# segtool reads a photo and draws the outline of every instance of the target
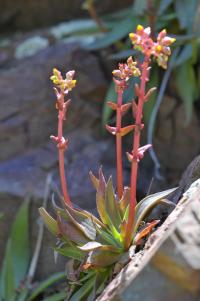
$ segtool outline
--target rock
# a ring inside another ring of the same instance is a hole
[[[27,39],[24,41],[19,45],[17,47],[15,51],[15,58],[20,59],[22,58],[31,56],[48,47],[49,44],[48,39],[39,36],[35,36]]]
[[[192,160],[195,156],[199,154],[200,137],[199,132],[199,121],[195,113],[193,115],[189,125],[186,126],[185,122],[185,109],[183,104],[176,106],[177,101],[173,98],[169,97],[165,97],[163,102],[160,108],[158,120],[158,124],[154,139],[154,146],[157,154],[162,165],[167,172],[168,180],[169,183],[178,183],[182,173],[186,167]]]
[[[72,69],[76,69],[76,76],[78,80],[76,90],[71,95],[73,100],[68,113],[68,122],[67,127],[68,131],[72,130],[80,126],[88,127],[97,124],[101,116],[100,107],[106,88],[106,82],[96,57],[88,52],[79,49],[78,44],[72,44],[58,43],[58,44],[50,46],[28,59],[21,59],[11,67],[5,70],[0,70],[0,97],[1,101],[0,106],[0,147],[1,149],[0,160],[5,160],[14,156],[24,151],[29,148],[36,147],[46,143],[50,135],[54,133],[57,126],[57,118],[55,108],[55,98],[51,83],[49,79],[53,67],[57,67],[64,71]]]
[[[45,27],[60,22],[87,15],[88,16],[87,12],[82,9],[83,0],[68,1],[70,0],[57,2],[56,0],[31,1],[21,0],[17,0],[13,2],[12,0],[0,0],[0,5],[1,9],[0,14],[0,21],[1,29],[6,31],[11,30],[28,30],[40,27]],[[122,9],[127,6],[132,4],[132,0],[127,0],[123,1],[117,0],[108,1],[104,0],[96,4],[98,12],[102,14],[116,10]]]

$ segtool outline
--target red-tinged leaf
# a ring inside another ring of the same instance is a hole
[[[131,163],[133,159],[133,155],[128,152],[126,152],[127,157],[129,162]]]
[[[136,83],[134,86],[135,96],[136,94],[139,98],[140,93],[140,89],[138,84]]]
[[[175,205],[171,202],[165,199],[167,196],[168,195],[173,192],[176,188],[172,188],[174,189],[170,189],[150,195],[141,200],[137,205],[135,209],[135,217],[134,232],[136,233],[140,224],[144,219],[153,209],[153,208],[159,204],[164,204],[168,206],[173,206]]]
[[[96,195],[96,200],[97,210],[102,222],[106,225],[108,225],[108,219],[106,210],[105,199],[105,191],[103,192],[101,191],[100,186],[100,184]]]
[[[59,232],[58,229],[57,223],[55,219],[51,217],[51,215],[47,212],[45,208],[41,207],[40,209],[39,207],[39,212],[45,224],[48,229],[53,235],[57,236],[58,232]]]
[[[85,257],[85,254],[74,245],[73,247],[73,245],[69,246],[66,244],[62,245],[64,246],[54,248],[54,252],[55,251],[63,256],[74,259],[79,261],[83,261]]]
[[[94,222],[96,222],[99,224],[97,225],[101,224],[100,221],[98,222],[97,218],[95,217],[91,214],[85,214],[87,213],[83,210],[74,209],[66,204],[65,207],[65,211],[58,211],[59,214],[67,221],[74,224],[76,228],[77,228],[82,231],[83,234],[90,240],[91,240],[95,239],[96,235],[96,231],[94,227]]]
[[[155,87],[151,88],[150,88],[148,92],[146,94],[144,98],[145,101],[148,101],[149,98],[157,88]]]
[[[86,236],[79,228],[75,226],[75,224],[71,222],[67,222],[63,219],[62,219],[60,215],[58,215],[57,222],[59,230],[60,238],[66,242],[66,243],[70,243],[70,241],[75,243],[78,245],[86,244],[87,243],[89,239]]]
[[[135,125],[130,125],[125,127],[124,127],[120,129],[120,135],[123,136],[128,135],[126,134],[130,133],[133,129],[134,131]]]
[[[104,175],[102,169],[102,165],[99,169],[99,192],[103,194],[104,195],[105,193],[106,183]]]
[[[135,236],[134,241],[135,244],[138,244],[142,238],[147,236],[160,221],[161,220],[155,220],[150,223]]]
[[[106,206],[105,194],[103,195],[98,191],[96,195],[96,199],[97,209],[99,215],[101,219],[104,224],[105,227],[105,225],[108,226],[110,228],[114,236],[118,237],[118,233],[115,227],[114,226],[112,221],[108,213]]]
[[[88,263],[95,267],[107,267],[118,261],[122,255],[122,254],[115,252],[108,251],[99,249],[96,250],[92,251],[91,251],[88,257],[87,262]]]
[[[133,99],[132,104],[132,109],[133,117],[136,118],[137,112],[137,110],[138,108],[136,103]]]
[[[123,220],[123,221],[120,226],[120,234],[123,241],[124,241],[124,240],[126,236],[127,223],[126,220]]]
[[[105,230],[101,229],[98,229],[98,228],[96,229],[98,234],[100,234],[96,237],[100,238],[101,242],[104,243],[114,245],[118,247],[118,244],[112,234],[112,233],[108,232],[104,229]]]
[[[119,252],[119,248],[116,247],[112,245],[104,245],[100,243],[95,241],[92,241],[78,248],[81,250],[85,252],[88,252],[99,249],[103,251],[107,251],[116,252],[118,253]]]
[[[107,104],[111,109],[116,110],[117,110],[117,104],[109,101],[108,100]]]
[[[130,202],[130,189],[129,187],[125,187],[123,193],[122,197],[119,202],[119,206],[122,219],[124,216],[124,212],[125,214],[126,209]]]
[[[144,153],[151,147],[153,146],[150,144],[146,144],[148,145],[143,146],[138,149],[138,155],[139,159],[142,159],[144,157]]]
[[[108,125],[106,125],[106,128],[108,131],[109,132],[113,135],[116,135],[117,130],[116,127],[112,127]]]
[[[68,108],[71,102],[71,99],[69,99],[64,103],[65,113]]]
[[[123,104],[121,107],[121,112],[124,113],[126,112],[131,108],[132,104],[130,103],[125,103],[127,104]]]
[[[94,266],[90,263],[85,263],[87,264],[82,265],[82,270],[85,271],[91,268],[92,267]]]
[[[109,216],[112,223],[115,227],[117,229],[118,229],[121,222],[121,219],[119,211],[118,201],[116,198],[116,197],[113,186],[112,178],[111,175],[106,186],[106,196],[105,194],[106,200],[106,210]]]
[[[89,242],[84,245],[78,248],[80,249],[80,250],[88,252],[94,250],[94,249],[98,249],[98,248],[102,247],[102,244],[96,241],[91,241]]]
[[[91,181],[96,190],[98,189],[99,185],[99,181],[90,170],[89,174]]]

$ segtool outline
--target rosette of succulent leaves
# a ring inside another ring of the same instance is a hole
[[[140,136],[144,125],[142,121],[143,106],[155,89],[155,87],[146,92],[146,84],[149,80],[151,60],[155,59],[160,67],[167,69],[168,58],[171,53],[170,46],[175,40],[166,35],[166,30],[162,30],[158,35],[155,42],[151,37],[151,29],[138,25],[135,33],[129,35],[134,48],[142,53],[142,59],[136,61],[131,57],[124,63],[119,65],[118,69],[113,71],[113,79],[115,83],[118,103],[108,102],[109,106],[116,112],[116,126],[106,126],[107,130],[116,138],[116,172],[117,184],[115,190],[111,176],[107,181],[103,174],[102,168],[100,168],[98,178],[90,172],[90,177],[96,191],[96,202],[98,217],[85,210],[73,207],[67,188],[64,164],[64,153],[68,145],[68,140],[62,136],[63,128],[63,122],[66,118],[66,114],[70,100],[65,101],[65,96],[76,86],[75,71],[69,71],[64,79],[60,71],[54,69],[51,79],[55,86],[56,98],[56,107],[58,111],[58,135],[50,137],[57,143],[59,158],[59,168],[63,197],[61,197],[62,207],[57,206],[54,202],[55,217],[51,216],[44,208],[40,208],[40,213],[48,229],[57,239],[55,251],[70,259],[67,263],[67,283],[68,287],[67,300],[75,301],[82,300],[95,300],[96,296],[100,294],[106,285],[134,256],[135,252],[143,246],[145,240],[155,227],[159,226],[160,220],[146,221],[149,214],[154,207],[161,203],[171,206],[171,203],[165,198],[175,189],[171,189],[148,196],[138,202],[136,200],[136,189],[139,161],[143,158],[145,151],[152,145],[140,146]],[[122,138],[133,131],[133,149],[126,154],[131,165],[130,187],[124,187],[123,180],[122,153]],[[138,99],[123,105],[123,93],[127,89],[130,77],[138,77],[139,84],[135,85],[135,93]],[[132,109],[133,115],[133,124],[121,127],[122,118],[128,109]]]

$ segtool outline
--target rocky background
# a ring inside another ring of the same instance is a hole
[[[58,1],[53,0],[33,1],[24,1],[0,0],[0,22],[1,26],[0,45],[0,212],[4,212],[6,217],[1,221],[0,242],[0,266],[3,259],[5,244],[9,231],[10,224],[20,204],[29,193],[32,197],[31,222],[31,233],[33,247],[37,236],[37,226],[35,222],[38,216],[37,208],[41,206],[47,174],[52,173],[55,183],[59,185],[57,170],[57,149],[49,140],[49,136],[56,133],[57,119],[54,102],[55,98],[49,78],[53,67],[57,67],[63,71],[76,69],[78,84],[71,96],[73,100],[68,113],[68,122],[66,128],[66,134],[70,141],[66,157],[67,173],[71,198],[76,204],[87,209],[94,210],[95,202],[95,194],[88,177],[88,170],[97,171],[99,165],[103,164],[107,175],[114,174],[115,155],[114,142],[112,138],[102,132],[101,126],[102,106],[104,97],[109,84],[110,72],[113,66],[113,62],[107,60],[103,53],[90,52],[83,49],[80,42],[61,39],[59,33],[59,22],[86,15],[80,8],[82,1]],[[161,105],[158,121],[159,125],[155,134],[155,148],[162,163],[165,179],[161,182],[155,182],[152,190],[177,185],[182,172],[188,164],[200,151],[199,118],[195,113],[188,127],[184,126],[185,112],[182,104],[177,106],[177,100],[172,97],[166,97]],[[58,265],[54,264],[53,253],[50,247],[53,243],[53,238],[46,232],[37,275],[40,278],[64,267],[62,262],[59,258]],[[139,185],[139,195],[144,195],[147,191],[153,175],[153,164],[147,156],[141,166]],[[100,12],[113,11],[131,3],[133,1],[116,1],[103,1]],[[125,179],[128,184],[129,164],[125,163]],[[62,30],[68,23],[64,23]],[[130,139],[127,143],[127,149],[130,142]]]

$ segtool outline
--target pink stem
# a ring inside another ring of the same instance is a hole
[[[118,92],[117,106],[117,110],[116,129],[116,148],[117,174],[117,190],[119,199],[121,199],[121,198],[123,194],[123,176],[122,157],[122,140],[120,132],[121,126],[121,110],[122,102],[123,90],[121,89],[120,88]]]
[[[136,203],[136,189],[137,185],[138,165],[138,150],[140,146],[140,138],[142,115],[144,102],[145,90],[147,79],[148,68],[149,62],[149,58],[145,56],[145,59],[142,65],[142,71],[141,78],[140,91],[136,116],[136,123],[135,121],[136,128],[134,132],[133,141],[133,151],[132,149],[133,158],[131,167],[131,171],[130,198],[130,203],[128,219],[126,230],[125,243],[125,249],[129,248],[132,241],[133,228],[134,224],[135,209]]]
[[[61,147],[60,148],[58,143],[59,161],[59,167],[61,186],[62,190],[64,199],[67,204],[71,207],[73,207],[72,206],[68,192],[67,186],[66,183],[66,179],[64,163],[64,153],[65,149]],[[58,120],[58,141],[62,141],[63,137],[63,121],[65,117],[64,107],[63,109],[59,109]],[[62,95],[62,102],[64,105],[64,95]]]

